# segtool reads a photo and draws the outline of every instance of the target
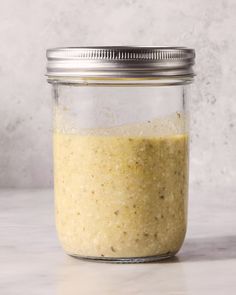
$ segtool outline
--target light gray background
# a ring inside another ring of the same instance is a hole
[[[47,187],[52,185],[51,118],[51,99],[50,88],[45,81],[45,50],[50,47],[65,46],[106,45],[183,45],[195,48],[197,53],[197,76],[191,103],[192,117],[191,170],[191,182],[203,185],[209,184],[213,186],[221,184],[231,185],[236,179],[236,105],[235,101],[236,85],[236,0],[230,0],[168,0],[109,0],[93,0],[0,0],[1,7],[0,12],[0,91],[1,95],[0,114],[0,187]]]

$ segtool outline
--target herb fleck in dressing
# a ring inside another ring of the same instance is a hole
[[[185,235],[186,227],[187,186],[188,172],[188,137],[184,134],[179,134],[159,137],[151,136],[125,136],[85,135],[64,133],[57,131],[54,136],[55,182],[56,206],[56,220],[59,237],[64,248],[67,253],[82,256],[109,257],[136,257],[151,256],[177,252],[181,246]]]

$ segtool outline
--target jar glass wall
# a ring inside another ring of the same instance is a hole
[[[66,252],[75,256],[114,260],[119,259],[129,260],[133,258],[146,259],[173,255],[178,251],[184,239],[186,228],[188,177],[188,108],[187,85],[167,86],[142,86],[136,85],[122,86],[118,84],[96,86],[92,85],[82,86],[78,84],[66,84],[54,83],[54,162],[56,209],[56,221],[59,238]]]

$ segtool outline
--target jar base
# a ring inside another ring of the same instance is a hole
[[[112,263],[123,264],[143,263],[147,263],[156,262],[172,258],[176,255],[177,252],[167,252],[166,254],[162,254],[153,256],[139,257],[103,257],[83,256],[77,255],[75,254],[67,253],[69,256],[82,260],[94,262]]]

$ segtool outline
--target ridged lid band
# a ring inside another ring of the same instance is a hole
[[[194,76],[193,68],[195,57],[195,50],[183,47],[74,47],[70,48],[63,48],[47,49],[47,74],[48,78],[70,77],[89,78],[134,78],[177,77],[185,76],[190,77]]]

